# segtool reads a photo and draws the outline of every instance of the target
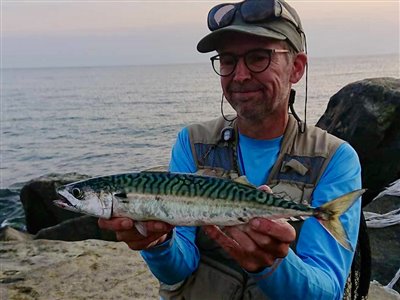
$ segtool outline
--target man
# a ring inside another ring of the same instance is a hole
[[[248,0],[237,4],[221,4],[211,10],[208,17],[208,25],[212,32],[201,40],[197,47],[200,52],[210,52],[216,50],[218,54],[211,58],[214,70],[220,75],[223,95],[237,113],[235,121],[224,116],[219,119],[189,126],[181,131],[172,152],[170,172],[196,172],[209,175],[234,177],[245,175],[251,183],[269,192],[267,185],[271,188],[273,193],[298,202],[309,203],[315,207],[360,187],[361,183],[359,162],[355,151],[346,143],[312,126],[304,127],[288,113],[292,85],[302,79],[308,59],[304,51],[304,35],[299,17],[294,9],[285,2],[276,0]],[[287,222],[257,218],[245,225],[220,228],[215,226],[193,227],[173,227],[167,223],[151,221],[143,223],[149,233],[146,237],[137,232],[133,219],[116,218],[108,221],[99,219],[100,228],[115,230],[118,239],[127,243],[133,250],[140,250],[150,269],[161,282],[160,295],[167,299],[341,299],[354,252],[342,247],[315,218],[308,218],[297,231],[297,242],[295,228]],[[340,217],[353,250],[356,244],[360,212],[360,200]]]

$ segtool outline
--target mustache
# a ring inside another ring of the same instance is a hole
[[[250,92],[257,91],[263,88],[264,86],[258,83],[247,83],[241,84],[233,82],[228,87],[228,91],[231,92]]]

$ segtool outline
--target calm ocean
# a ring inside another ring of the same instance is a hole
[[[184,64],[176,65],[107,67],[48,68],[38,69],[2,69],[1,116],[0,224],[21,227],[24,221],[23,211],[19,203],[19,192],[24,183],[41,175],[74,172],[96,176],[144,169],[154,166],[168,164],[171,147],[178,131],[186,124],[219,116],[221,95],[218,76],[214,74],[209,64]],[[362,79],[376,77],[400,77],[398,55],[357,57],[315,58],[310,60],[308,96],[308,123],[315,124],[323,113],[330,97],[347,84]],[[297,87],[297,110],[302,116],[304,99],[304,79]]]

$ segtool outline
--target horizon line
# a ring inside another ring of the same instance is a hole
[[[127,64],[119,64],[89,65],[60,65],[38,66],[16,66],[6,67],[0,66],[0,70],[12,70],[35,69],[49,69],[72,68],[96,68],[129,67],[142,67],[161,66],[178,65],[201,64],[208,64],[208,61],[201,62],[195,61],[190,62],[172,62],[158,63],[150,64],[152,63],[140,64],[129,63]],[[393,52],[391,53],[387,53],[365,54],[358,55],[352,54],[348,54],[333,56],[334,55],[322,56],[318,55],[314,56],[309,56],[310,59],[319,59],[340,58],[363,57],[389,56],[400,56],[400,52]]]

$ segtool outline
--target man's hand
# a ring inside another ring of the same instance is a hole
[[[250,272],[257,272],[262,270],[266,267],[273,265],[276,259],[286,257],[289,251],[290,243],[294,241],[296,237],[295,229],[287,222],[280,220],[272,220],[261,218],[254,218],[248,224],[226,227],[222,230],[216,226],[204,226],[204,229],[208,236],[213,239],[233,258],[246,270]],[[272,193],[271,189],[266,185],[262,185],[258,189],[262,190],[268,193]]]
[[[246,270],[250,272],[258,272],[262,270],[266,267],[272,266],[277,258],[281,258],[286,257],[289,251],[289,244],[294,241],[296,237],[295,229],[288,223],[283,221],[258,218],[254,218],[248,224],[226,227],[222,230],[216,226],[205,226],[204,229],[208,236],[213,239],[233,258]]]
[[[157,221],[152,221],[142,222],[143,227],[144,226],[148,236],[143,236],[136,228],[134,224],[134,220],[127,218],[113,218],[109,220],[105,219],[99,219],[98,224],[100,228],[113,231],[116,233],[117,240],[125,242],[131,249],[136,250],[142,250],[150,248],[165,241],[167,238],[169,232],[173,229],[172,225],[163,222]]]

